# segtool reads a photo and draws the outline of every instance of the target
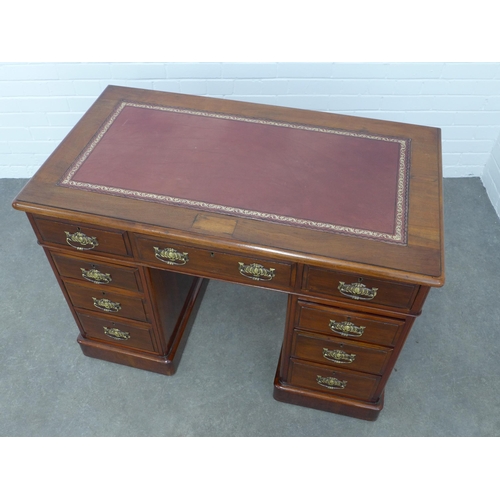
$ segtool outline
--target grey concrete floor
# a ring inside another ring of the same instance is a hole
[[[375,423],[277,402],[272,398],[273,380],[283,333],[286,304],[286,294],[212,281],[209,285],[176,375],[167,377],[85,357],[76,342],[78,331],[44,254],[36,241],[25,214],[13,210],[10,203],[27,179],[0,179],[0,285],[3,289],[0,316],[0,436],[435,436],[500,436],[500,303],[499,299],[500,261],[500,225],[479,179],[463,179],[445,179],[446,287],[432,290],[421,317],[416,322],[386,389],[385,408]]]

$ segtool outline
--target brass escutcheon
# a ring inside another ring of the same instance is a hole
[[[112,279],[110,274],[100,272],[96,269],[87,270],[83,268],[80,268],[82,272],[82,277],[87,280],[94,283],[99,284],[106,284],[111,283]]]
[[[116,328],[113,328],[103,327],[105,335],[116,340],[126,340],[130,339],[130,334],[131,333],[122,331]]]
[[[356,355],[354,354],[349,354],[341,350],[330,350],[326,348],[323,348],[323,357],[328,360],[337,363],[341,363],[345,364],[354,362]]]
[[[267,269],[261,265],[254,263],[249,265],[239,262],[239,272],[244,276],[251,279],[261,281],[268,281],[272,280],[275,276],[275,269],[271,268]]]
[[[172,248],[165,248],[161,249],[157,247],[153,247],[155,251],[155,256],[157,259],[170,265],[185,265],[189,261],[188,254],[184,252],[180,252]]]
[[[94,304],[95,307],[101,310],[108,312],[117,312],[121,310],[121,304],[116,302],[112,302],[112,301],[106,298],[102,298],[98,299],[94,297],[92,297]]]
[[[337,322],[333,320],[330,320],[329,327],[332,331],[346,337],[358,337],[362,336],[366,327],[362,326],[357,326],[353,323],[348,321],[341,322]]]
[[[316,380],[318,384],[329,389],[343,389],[347,386],[347,381],[342,381],[336,378],[332,377],[323,377],[319,375],[317,375]]]
[[[96,237],[90,237],[86,235],[78,230],[77,232],[72,234],[65,230],[66,238],[66,242],[72,247],[78,250],[82,251],[89,250],[93,249],[98,246],[98,242]]]
[[[355,300],[372,300],[376,296],[378,288],[367,288],[364,284],[360,283],[354,283],[346,285],[345,282],[339,282],[338,290],[344,295]]]

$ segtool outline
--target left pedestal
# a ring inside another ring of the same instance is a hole
[[[30,220],[47,256],[80,331],[78,342],[84,354],[88,356],[166,375],[174,374],[179,363],[186,340],[208,280],[183,274],[141,266],[134,262],[128,233],[96,226],[76,224],[70,221],[30,216]]]

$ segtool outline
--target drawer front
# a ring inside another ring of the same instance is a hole
[[[404,327],[404,321],[372,315],[359,313],[351,313],[345,310],[329,307],[311,304],[299,301],[298,318],[295,325],[304,330],[327,334],[332,336],[349,340],[357,340],[372,344],[376,344],[386,346],[394,346],[400,334]]]
[[[354,303],[373,304],[394,307],[409,310],[412,305],[418,291],[418,286],[380,280],[358,275],[336,272],[313,267],[306,267],[303,288],[307,291],[341,299]]]
[[[361,374],[344,370],[328,368],[317,364],[295,359],[290,359],[290,371],[289,382],[291,385],[330,394],[336,396],[342,396],[354,398],[367,401],[373,401],[375,392],[381,378],[373,375]]]
[[[378,375],[382,374],[392,353],[392,349],[386,349],[356,342],[345,340],[335,340],[330,337],[312,333],[295,331],[292,352],[292,356],[306,360],[324,364],[333,367],[339,367],[345,369],[349,369]]]
[[[83,253],[98,253],[125,256],[129,256],[126,239],[127,237],[125,232],[111,230],[90,226],[76,224],[68,222],[37,218],[33,218],[42,238],[42,243],[58,244],[67,248],[71,248]]]
[[[289,290],[293,288],[291,264],[275,262],[263,259],[224,253],[218,251],[185,246],[163,240],[155,240],[141,236],[135,236],[136,245],[140,261],[156,267],[163,267],[169,270],[190,273],[197,275],[223,279],[230,281],[256,285],[276,289]]]
[[[89,287],[72,283],[65,282],[66,289],[74,306],[96,312],[103,312],[115,317],[122,317],[142,321],[147,321],[145,309],[143,301],[140,297],[135,297],[121,294],[113,290],[104,292],[98,287]]]
[[[137,268],[113,265],[96,261],[73,258],[65,255],[56,254],[52,253],[52,257],[59,273],[62,277],[77,279],[105,286],[110,286],[124,289],[132,291],[142,291],[140,276]]]
[[[77,314],[84,329],[85,337],[96,340],[104,341],[126,347],[135,348],[151,352],[155,351],[152,339],[153,335],[151,329],[145,324],[143,328],[126,322],[107,320],[96,316],[81,314]]]

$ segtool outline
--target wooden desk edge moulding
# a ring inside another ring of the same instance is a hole
[[[430,288],[444,285],[443,203],[440,130],[436,128],[281,107],[163,92],[108,86],[14,200],[13,207],[26,212],[38,240],[43,247],[79,329],[78,343],[85,355],[166,375],[174,374],[209,278],[285,292],[288,296],[283,343],[274,382],[274,399],[367,420],[375,420],[383,407],[384,388],[416,317],[420,314]]]

